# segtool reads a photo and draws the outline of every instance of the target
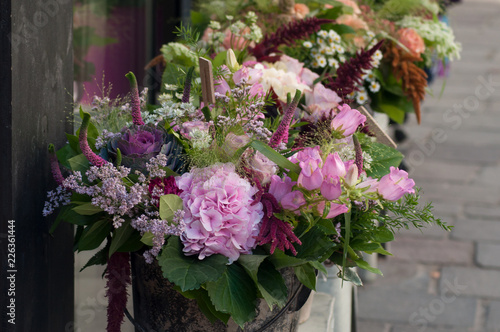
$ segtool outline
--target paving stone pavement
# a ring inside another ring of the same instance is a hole
[[[409,139],[399,146],[405,154],[410,175],[423,190],[423,200],[432,200],[435,206],[435,213],[455,228],[449,234],[435,226],[421,231],[402,231],[390,248],[395,256],[378,260],[378,266],[386,274],[358,289],[358,332],[491,332],[500,331],[500,1],[466,0],[449,9],[449,18],[457,39],[463,44],[462,60],[453,62],[450,75],[446,82],[444,93],[439,97],[443,81],[438,79],[433,85],[434,96],[428,96],[422,108],[422,124],[418,126],[412,116],[405,126]]]

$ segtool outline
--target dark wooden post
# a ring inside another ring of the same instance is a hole
[[[73,255],[72,251],[73,229],[67,225],[61,225],[53,237],[47,234],[53,219],[44,218],[41,213],[47,191],[56,187],[50,176],[47,147],[52,141],[58,149],[65,143],[64,132],[73,132],[71,126],[73,70],[72,43],[72,0],[0,0],[0,208],[0,249],[1,331],[72,331],[73,321]],[[15,262],[7,260],[9,235],[15,234]]]

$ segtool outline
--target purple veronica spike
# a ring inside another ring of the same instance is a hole
[[[301,97],[301,93],[298,89],[292,101],[286,110],[283,118],[281,122],[276,131],[271,138],[269,145],[272,148],[276,148],[284,139],[288,140],[288,130],[296,108]]]
[[[59,167],[59,165],[57,157],[55,152],[55,148],[53,144],[50,144],[48,148],[49,152],[50,164],[53,177],[57,184],[62,186],[64,179],[64,178]]]
[[[182,100],[182,103],[188,103],[189,101],[190,94],[191,88],[192,74],[193,76],[194,67],[191,67],[188,72],[186,77],[183,94]]]
[[[358,176],[361,175],[363,167],[363,161],[361,145],[360,145],[359,141],[355,135],[353,135],[353,141],[355,149],[355,163],[359,171]]]
[[[128,79],[130,83],[131,89],[132,103],[131,101],[132,109],[132,113],[133,123],[136,125],[144,125],[141,114],[141,110],[139,94],[137,82],[135,75],[131,72],[129,72],[129,73],[125,75]]]
[[[93,152],[88,143],[87,138],[87,132],[90,120],[90,113],[83,112],[84,116],[80,129],[79,140],[80,148],[85,156],[91,164],[100,167],[108,162]]]

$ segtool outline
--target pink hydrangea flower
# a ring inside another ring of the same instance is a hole
[[[408,178],[408,174],[406,171],[390,166],[390,173],[386,175],[381,178],[378,184],[378,193],[385,199],[392,201],[398,200],[406,194],[416,192],[413,188],[415,186],[415,182],[411,179]]]
[[[339,107],[340,112],[335,116],[331,123],[331,129],[338,131],[343,131],[343,136],[349,136],[353,134],[359,126],[364,124],[366,120],[365,116],[355,109],[351,109],[349,105],[344,104]]]
[[[185,230],[180,239],[184,245],[183,251],[188,255],[198,254],[199,260],[214,254],[221,254],[229,258],[230,263],[237,260],[241,254],[249,254],[256,245],[256,238],[259,234],[263,211],[262,203],[253,204],[255,195],[258,190],[245,179],[241,178],[235,171],[235,166],[231,163],[217,164],[201,169],[195,168],[190,172],[176,178],[177,185],[183,192],[179,195],[183,201]]]

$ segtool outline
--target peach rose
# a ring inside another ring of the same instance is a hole
[[[296,17],[296,18],[301,19],[305,18],[306,15],[309,14],[310,11],[307,5],[298,3],[294,5],[294,13]]]
[[[362,20],[362,19],[355,15],[342,15],[337,19],[337,23],[342,24],[348,25],[349,26],[356,30],[361,29],[368,30],[368,27],[365,21]]]
[[[352,8],[353,8],[354,15],[355,14],[361,14],[361,11],[359,7],[355,1],[349,0],[336,0],[339,2],[343,3],[343,4]]]
[[[399,36],[398,41],[406,47],[412,54],[416,56],[420,56],[425,50],[425,45],[424,41],[420,35],[413,29],[409,28],[403,28],[397,31]]]

